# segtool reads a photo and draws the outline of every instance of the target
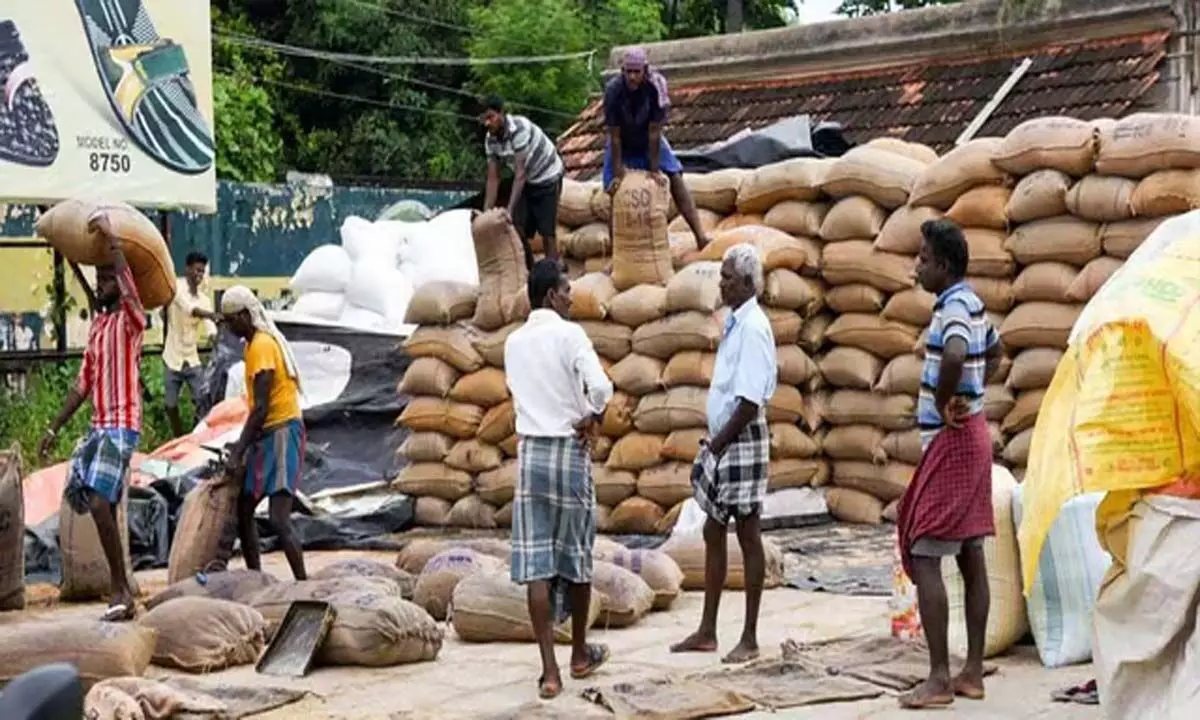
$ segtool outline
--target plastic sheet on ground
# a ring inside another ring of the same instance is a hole
[[[785,585],[801,590],[855,596],[888,597],[892,590],[892,549],[895,537],[895,526],[890,524],[872,525],[837,523],[831,521],[821,525],[771,533],[771,537],[785,553]]]
[[[791,116],[758,130],[744,130],[722,141],[690,150],[677,150],[676,154],[687,172],[706,172],[726,168],[756,168],[796,157],[839,157],[851,148],[843,136],[841,124],[832,122],[824,122],[813,125],[809,115]]]

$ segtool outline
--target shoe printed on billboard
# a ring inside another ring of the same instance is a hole
[[[0,90],[3,94],[0,98],[0,161],[36,167],[50,166],[58,156],[60,144],[57,130],[51,110],[43,96],[35,76],[35,71],[15,25],[11,20],[0,20]]]

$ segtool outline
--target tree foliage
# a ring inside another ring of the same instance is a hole
[[[913,9],[937,5],[955,4],[961,0],[843,0],[837,9],[838,13],[847,17],[858,17],[888,13],[893,11]]]
[[[662,13],[669,37],[673,39],[715,35],[724,33],[728,0],[662,0]],[[781,27],[788,23],[793,6],[792,0],[740,0],[743,6],[744,30],[754,30]]]
[[[213,78],[213,93],[217,173],[222,178],[245,182],[269,182],[276,178],[282,155],[282,139],[278,130],[274,101],[269,91],[253,79],[256,74],[278,79],[283,73],[283,63],[271,54],[218,44],[214,49],[213,60],[217,70]],[[253,30],[243,15],[223,13],[216,7],[212,11],[214,30],[247,33]]]

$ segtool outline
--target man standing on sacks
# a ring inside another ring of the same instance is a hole
[[[746,612],[742,635],[738,645],[722,659],[726,663],[742,663],[758,658],[757,624],[765,574],[765,558],[761,536],[761,512],[768,485],[769,439],[765,410],[777,384],[777,357],[771,324],[756,300],[763,288],[763,268],[757,250],[749,244],[738,244],[726,251],[721,269],[720,286],[722,300],[729,312],[717,353],[707,403],[709,438],[703,443],[691,474],[695,499],[707,517],[703,530],[706,552],[704,605],[698,631],[671,647],[672,652],[715,652],[718,646],[717,620],[720,597],[727,573],[726,545],[728,524],[732,518],[744,559]]]
[[[987,319],[983,303],[965,279],[970,254],[962,230],[949,220],[923,222],[923,242],[915,268],[919,285],[936,296],[929,330],[917,412],[924,454],[900,503],[897,520],[898,540],[903,567],[917,588],[919,613],[930,654],[930,676],[923,684],[898,698],[902,708],[915,709],[950,705],[957,696],[983,700],[983,652],[990,601],[983,538],[995,534],[991,493],[992,445],[983,411],[986,382],[996,373],[1002,354],[1002,343]],[[948,601],[941,568],[943,557],[954,556],[964,581],[968,650],[965,665],[959,675],[951,679],[948,646]]]
[[[563,686],[554,648],[554,625],[572,617],[571,677],[585,679],[609,659],[608,647],[586,643],[591,594],[592,555],[596,531],[594,489],[590,474],[590,440],[614,389],[582,327],[565,319],[570,302],[570,285],[557,260],[547,258],[536,262],[528,280],[529,301],[533,309],[527,321],[506,340],[504,357],[508,387],[515,405],[519,472],[513,505],[511,579],[527,586],[530,620],[543,662],[538,694],[546,700],[558,696]]]

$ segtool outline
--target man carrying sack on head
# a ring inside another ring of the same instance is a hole
[[[262,497],[269,497],[269,517],[296,581],[307,579],[301,548],[290,519],[293,500],[302,473],[306,438],[300,403],[300,384],[297,364],[287,340],[267,315],[262,304],[249,288],[237,286],[226,291],[221,300],[221,310],[228,327],[245,341],[245,381],[249,413],[240,438],[229,450],[228,471],[232,479],[241,481],[242,490],[237,503],[238,533],[247,569],[261,570],[259,541],[254,514]]]
[[[107,621],[128,621],[135,615],[135,601],[125,569],[122,533],[127,530],[118,526],[117,508],[123,495],[132,457],[138,445],[142,420],[142,391],[140,369],[143,340],[147,325],[145,311],[121,246],[103,210],[89,218],[88,232],[99,234],[109,249],[109,262],[96,268],[96,306],[77,382],[40,444],[40,456],[44,464],[63,426],[67,424],[84,402],[91,400],[93,407],[91,430],[72,455],[64,499],[77,515],[91,512],[110,572],[111,599],[103,618]]]
[[[547,700],[562,692],[562,682],[554,650],[554,625],[570,615],[572,623],[571,677],[585,679],[609,659],[606,646],[586,644],[591,594],[592,556],[596,530],[594,489],[590,474],[590,437],[614,390],[588,337],[578,324],[565,320],[570,303],[570,286],[557,261],[547,258],[536,263],[527,283],[532,310],[527,322],[506,339],[504,356],[508,385],[515,407],[519,474],[513,503],[511,577],[514,582],[527,585],[530,619],[543,662],[538,695]]]

